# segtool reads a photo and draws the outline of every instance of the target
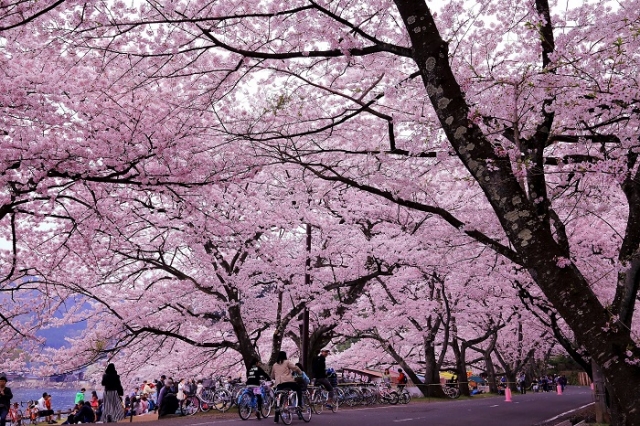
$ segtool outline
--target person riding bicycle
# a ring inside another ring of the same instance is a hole
[[[254,358],[251,363],[251,367],[247,370],[246,375],[247,379],[246,384],[247,387],[259,387],[261,379],[269,380],[270,376],[260,367],[260,363],[258,359]],[[257,404],[256,417],[261,420],[261,413],[263,402],[262,396],[261,392],[253,392],[257,400]]]
[[[288,360],[286,352],[280,351],[272,367],[271,374],[271,378],[273,378],[276,385],[276,391],[284,389],[289,389],[295,391],[297,395],[297,406],[301,408],[302,400],[302,393],[292,374],[294,372],[298,374],[302,373],[301,369],[297,367],[294,363]],[[274,422],[279,422],[279,412],[276,410]],[[302,419],[302,416],[299,410],[298,417]]]
[[[326,365],[326,356],[330,354],[330,350],[326,348],[321,350],[319,355],[314,358],[312,362],[312,373],[315,380],[315,385],[322,385],[328,392],[328,403],[330,407],[334,402],[334,390],[328,378],[327,370]]]

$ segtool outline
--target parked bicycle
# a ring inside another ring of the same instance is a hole
[[[385,383],[379,383],[376,389],[376,398],[375,403],[387,403],[393,405],[397,404],[399,401],[399,394],[395,391],[391,390],[390,385]]]
[[[338,403],[337,399],[334,393],[334,400],[332,404],[329,404],[329,393],[324,387],[320,386],[308,386],[309,396],[309,400],[314,412],[317,414],[321,414],[326,406],[328,408],[335,413],[338,409]]]
[[[460,395],[460,390],[457,384],[446,383],[448,384],[442,384],[442,388],[446,396],[452,399],[457,399]]]
[[[403,387],[398,395],[398,402],[401,404],[408,404],[411,400],[411,396],[409,392],[406,388],[407,387]]]

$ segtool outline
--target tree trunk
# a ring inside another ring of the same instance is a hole
[[[446,397],[440,383],[439,367],[436,360],[435,349],[432,341],[431,341],[425,337],[424,340],[425,364],[425,375],[424,386],[419,387],[424,396],[431,397],[442,398]]]
[[[606,391],[604,378],[599,367],[592,360],[592,367],[594,388],[594,392],[596,423],[609,423],[611,419],[608,411],[606,399]]]
[[[460,395],[470,396],[470,391],[467,379],[466,370],[466,348],[464,342],[460,345],[458,339],[454,337],[451,344],[454,353],[455,359],[456,370],[458,378],[458,384],[460,391]]]

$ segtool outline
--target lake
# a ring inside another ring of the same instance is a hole
[[[8,387],[10,387],[14,396],[11,402],[23,402],[25,407],[29,400],[37,400],[42,397],[42,393],[46,392],[53,396],[51,397],[52,405],[54,411],[72,409],[75,400],[75,396],[79,389],[63,389],[53,388],[47,389],[46,384],[42,389],[28,388],[20,388],[12,386],[8,382]],[[91,395],[91,388],[85,392],[85,398],[90,399]],[[102,389],[97,391],[98,397],[102,398]]]

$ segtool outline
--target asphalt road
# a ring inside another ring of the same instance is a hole
[[[506,402],[504,396],[488,397],[460,400],[416,400],[407,405],[363,407],[340,409],[336,414],[326,411],[319,415],[313,415],[310,423],[318,426],[327,425],[378,426],[394,425],[403,426],[457,426],[469,424],[476,424],[492,426],[532,426],[591,403],[593,398],[589,387],[568,387],[562,395],[558,395],[554,392],[546,393],[528,393],[524,395],[514,394],[511,402]],[[198,414],[191,417],[177,417],[160,419],[162,426],[193,426],[230,425],[273,424],[273,416],[259,421],[254,418],[243,422],[235,412],[222,415]],[[295,419],[293,425],[304,426],[303,421]]]

